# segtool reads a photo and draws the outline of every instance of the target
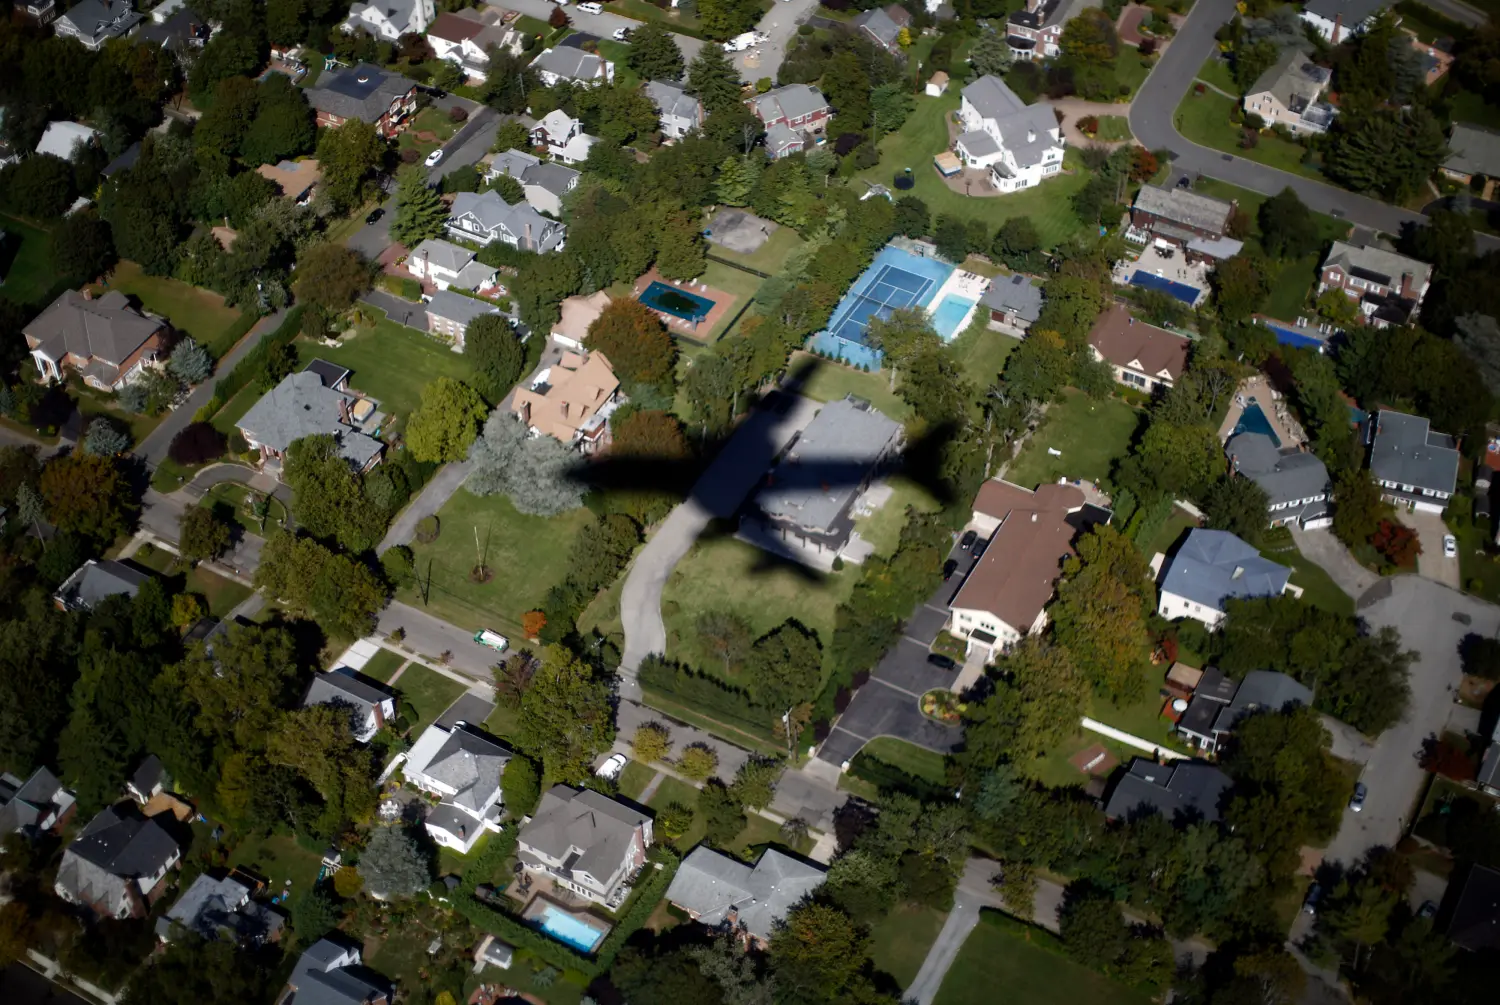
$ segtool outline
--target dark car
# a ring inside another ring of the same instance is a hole
[[[943,569],[943,577],[945,581],[951,578],[958,568],[958,562],[954,559],[950,559],[945,562]]]
[[[1322,900],[1323,890],[1320,884],[1315,882],[1310,887],[1304,900],[1302,910],[1309,915],[1315,915],[1317,911],[1318,906]]]
[[[972,554],[975,559],[982,557],[988,546],[990,540],[981,538],[977,541],[972,550]]]
[[[930,653],[926,660],[932,665],[937,667],[942,670],[951,671],[956,669],[958,665],[953,659],[945,655],[938,653]]]
[[[382,207],[377,207],[369,213],[365,219],[366,224],[374,224],[384,215],[384,211]]]
[[[973,546],[978,537],[977,532],[973,530],[968,530],[963,535],[958,545],[964,549],[968,549]]]

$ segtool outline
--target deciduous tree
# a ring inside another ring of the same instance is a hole
[[[83,453],[76,453],[51,460],[42,471],[39,487],[52,523],[60,529],[72,531],[102,542],[111,541],[127,531],[133,519],[135,506],[134,495],[127,478],[114,459]]]
[[[337,208],[346,210],[359,204],[363,196],[366,179],[380,166],[385,154],[385,144],[372,126],[356,118],[352,118],[337,127],[320,131],[317,152],[324,190]]]
[[[184,511],[180,521],[179,552],[182,559],[190,563],[215,559],[227,551],[230,543],[230,526],[219,519],[211,507],[203,505],[191,506]]]
[[[515,755],[507,763],[502,773],[502,793],[505,807],[514,819],[518,819],[534,811],[541,795],[541,774],[535,762],[522,755]]]
[[[355,252],[342,245],[324,242],[309,249],[300,260],[293,281],[293,290],[299,299],[335,313],[346,309],[353,304],[358,295],[370,287],[370,266]]]
[[[589,348],[603,352],[617,375],[624,380],[661,387],[670,387],[676,360],[675,346],[658,316],[638,300],[621,298],[612,300],[588,329],[587,344]]]
[[[423,388],[420,406],[409,421],[406,438],[413,457],[420,461],[444,463],[463,459],[476,439],[489,411],[479,393],[467,385],[448,377],[440,377]]]
[[[526,754],[542,761],[547,777],[569,783],[581,782],[590,776],[593,758],[609,747],[614,737],[613,715],[608,685],[596,677],[591,667],[560,646],[551,646],[544,652],[541,665],[521,701],[517,740]]]
[[[432,880],[430,857],[412,837],[398,827],[381,827],[376,830],[360,857],[358,867],[367,887],[373,894],[388,899],[414,895],[424,889]]]
[[[667,727],[655,721],[643,723],[637,727],[632,739],[632,749],[636,760],[648,765],[654,762],[663,760],[670,751],[671,745],[670,733]]]

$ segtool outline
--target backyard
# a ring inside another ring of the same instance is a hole
[[[1050,933],[1027,927],[986,910],[949,970],[936,997],[936,1005],[988,1005],[996,1000],[997,988],[1003,988],[1006,1005],[1053,1005],[1058,1002],[1075,1002],[1093,1005],[1148,1005],[1149,997],[1115,982],[1065,957]]]
[[[400,590],[399,598],[442,619],[469,629],[489,628],[513,635],[520,632],[520,617],[540,604],[548,590],[566,577],[573,540],[592,517],[583,507],[552,518],[521,515],[503,495],[480,497],[460,489],[439,512],[439,537],[431,543],[412,542],[420,584]],[[475,583],[468,576],[480,558],[495,572],[489,583]]]
[[[935,908],[916,904],[903,904],[895,908],[885,917],[871,926],[871,955],[878,969],[890,975],[902,989],[907,988],[915,978],[946,919],[946,913]]]
[[[759,248],[749,253],[739,253],[716,244],[710,245],[709,254],[769,274],[774,274],[781,269],[792,252],[805,243],[795,230],[789,227],[777,227]]]
[[[1190,90],[1182,100],[1174,116],[1174,124],[1185,139],[1259,163],[1313,179],[1324,180],[1320,171],[1302,162],[1307,150],[1299,144],[1285,140],[1268,131],[1261,132],[1254,148],[1246,149],[1241,147],[1242,127],[1230,121],[1230,112],[1237,104],[1235,100],[1212,91],[1199,94]]]
[[[1113,397],[1097,401],[1070,387],[1064,391],[1062,399],[1049,407],[1043,423],[1030,438],[1005,473],[1005,479],[1029,489],[1062,477],[1099,481],[1108,475],[1115,462],[1126,454],[1143,414],[1125,401]]]
[[[255,315],[227,305],[222,296],[168,277],[146,275],[135,262],[120,261],[108,278],[105,287],[120,291],[140,302],[144,309],[167,319],[175,330],[196,340],[216,359],[221,359],[256,322]]]
[[[299,337],[295,343],[301,366],[315,358],[321,358],[352,370],[349,382],[353,389],[369,395],[378,402],[380,411],[405,418],[419,406],[422,389],[433,380],[444,376],[463,381],[470,379],[472,369],[465,357],[426,335],[388,319],[383,320],[330,348]]]
[[[294,897],[313,887],[321,868],[321,854],[303,848],[292,836],[285,834],[252,836],[239,843],[229,855],[228,865],[246,869],[265,878],[272,891],[289,893]]]
[[[954,87],[938,98],[918,96],[915,110],[901,129],[880,140],[880,164],[857,176],[867,182],[891,185],[893,176],[909,167],[915,182],[909,193],[922,200],[934,216],[950,213],[964,220],[980,219],[993,231],[1011,217],[1029,216],[1037,228],[1043,247],[1052,247],[1082,233],[1086,228],[1073,211],[1069,199],[1089,181],[1069,151],[1065,166],[1073,170],[1027,191],[1002,196],[971,197],[948,187],[933,165],[933,156],[949,148],[947,119],[960,103],[959,89]]]
[[[6,297],[18,303],[42,307],[58,293],[58,282],[51,263],[51,232],[12,216],[0,216],[0,225],[7,237],[0,262],[4,267],[0,290]]]
[[[821,402],[838,401],[851,394],[869,401],[880,411],[896,421],[904,421],[912,415],[911,407],[890,390],[889,372],[867,373],[842,364],[826,361],[803,351],[794,351],[788,365],[788,372],[800,378],[799,393],[808,398]]]
[[[174,554],[147,544],[138,549],[130,559],[135,563],[171,579],[181,577],[182,586],[180,590],[169,589],[169,593],[185,591],[203,596],[212,617],[222,618],[252,594],[251,588],[212,572],[202,565],[183,570]]]
[[[461,124],[451,121],[447,113],[433,105],[419,111],[413,119],[410,128],[401,133],[398,142],[398,149],[403,152],[408,149],[415,149],[421,157],[425,157],[432,151],[439,148],[456,133]]]

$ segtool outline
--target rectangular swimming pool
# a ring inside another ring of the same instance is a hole
[[[1195,304],[1201,293],[1199,289],[1186,284],[1179,283],[1136,269],[1129,283],[1138,287],[1164,292],[1191,307]]]
[[[637,298],[641,303],[654,309],[691,322],[697,322],[705,319],[715,305],[715,301],[668,285],[659,281],[652,281]]]
[[[955,294],[949,294],[942,301],[932,315],[933,326],[943,341],[949,341],[956,335],[964,321],[978,301],[961,297]]]
[[[1275,333],[1278,343],[1301,348],[1314,348],[1322,351],[1324,344],[1323,340],[1290,326],[1277,324],[1263,318],[1258,322]]]
[[[575,948],[584,953],[591,953],[607,932],[607,928],[603,931],[548,903],[535,918],[541,928],[554,938]]]

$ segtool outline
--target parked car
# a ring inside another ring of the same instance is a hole
[[[442,160],[444,153],[443,149],[439,148],[431,152],[425,160],[425,165],[430,168],[436,165]]]
[[[989,543],[988,539],[982,538],[977,541],[972,549],[972,554],[975,559],[981,558],[987,549]]]
[[[617,778],[627,763],[627,758],[622,754],[617,753],[612,755],[595,770],[596,777],[608,780],[613,780]]]
[[[1434,917],[1437,912],[1437,905],[1433,900],[1428,900],[1423,902],[1416,914],[1417,918],[1422,919],[1429,919]]]
[[[927,659],[928,663],[945,671],[952,671],[956,669],[958,665],[955,660],[945,655],[938,653],[930,653]]]
[[[493,649],[497,652],[503,652],[508,646],[508,638],[488,629],[477,632],[473,637],[473,641],[482,646]]]
[[[945,581],[951,578],[958,568],[958,562],[954,559],[950,559],[945,562],[943,569],[943,577]]]
[[[614,30],[612,34],[612,38],[617,41],[627,41],[631,34],[631,30],[625,26]]]
[[[1315,882],[1309,889],[1303,903],[1303,912],[1312,915],[1317,914],[1317,908],[1322,898],[1323,893],[1321,885]]]
[[[1443,553],[1445,558],[1457,558],[1457,546],[1456,537],[1450,534],[1443,537]]]
[[[972,530],[968,530],[963,535],[959,543],[960,548],[967,550],[971,548],[974,544],[978,536],[976,531]]]
[[[365,219],[367,225],[376,223],[384,214],[383,207],[376,207],[369,213]]]
[[[1367,786],[1361,782],[1356,784],[1353,795],[1350,801],[1349,806],[1350,810],[1356,813],[1361,812],[1368,793]]]
[[[603,13],[603,8],[601,4],[596,2],[589,1],[578,4],[578,9],[583,12],[596,15]]]

